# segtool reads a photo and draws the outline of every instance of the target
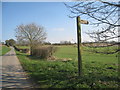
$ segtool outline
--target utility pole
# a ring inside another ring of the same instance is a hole
[[[77,40],[78,54],[78,75],[81,76],[82,74],[82,62],[81,49],[81,24],[88,24],[88,21],[83,20],[82,21],[78,15],[77,17]]]

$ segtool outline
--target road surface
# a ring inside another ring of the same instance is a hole
[[[2,57],[2,82],[1,80],[2,84],[2,88],[32,88],[32,85],[29,80],[26,73],[24,71],[17,57],[13,47],[11,47],[11,51],[10,51],[6,54],[3,56]],[[0,57],[1,59],[1,55]],[[0,68],[1,70],[1,66]]]

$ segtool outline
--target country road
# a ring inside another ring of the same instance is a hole
[[[8,53],[3,56],[2,57],[2,82],[1,80],[2,84],[2,88],[32,88],[32,85],[28,79],[28,78],[21,65],[17,57],[13,47],[11,47],[11,49]],[[0,57],[1,59],[1,55]],[[1,63],[0,65],[1,66]],[[1,67],[0,68],[1,70]]]

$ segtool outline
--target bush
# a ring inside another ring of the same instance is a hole
[[[15,46],[13,46],[16,51],[20,51],[20,49]]]
[[[39,47],[34,47],[32,50],[32,55],[35,56],[39,57],[43,59],[46,59],[52,56],[53,54],[54,52],[55,54],[56,48],[57,47],[49,46],[44,47],[42,46],[37,46]]]
[[[21,49],[19,50],[23,53],[28,53],[29,51],[29,49]]]
[[[28,53],[29,51],[29,49],[22,49],[15,46],[14,45],[14,49],[17,51],[19,51],[23,53]]]

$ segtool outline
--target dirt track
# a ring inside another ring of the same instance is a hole
[[[2,88],[32,88],[32,86],[29,80],[28,79],[27,75],[26,74],[22,68],[22,66],[21,66],[19,61],[17,57],[13,47],[11,47],[11,51],[10,51],[6,54],[3,56],[2,57]],[[1,55],[0,57],[1,59]]]

